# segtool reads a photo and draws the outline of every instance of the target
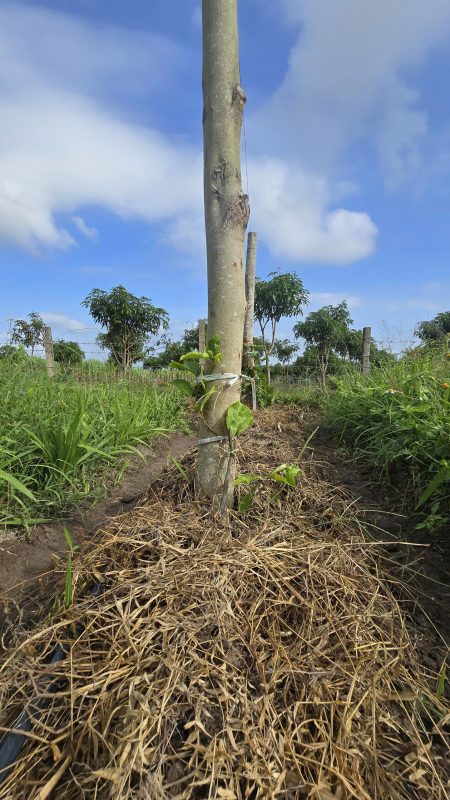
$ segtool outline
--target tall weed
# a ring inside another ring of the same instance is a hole
[[[440,529],[450,521],[450,417],[449,360],[445,352],[431,352],[423,351],[413,357],[406,358],[389,368],[375,370],[368,376],[353,374],[334,380],[335,390],[324,397],[326,421],[339,440],[352,446],[355,459],[369,464],[374,467],[381,482],[398,488],[410,502],[410,506],[417,509],[419,526],[434,531]]]
[[[0,405],[0,526],[29,526],[42,519],[49,519],[69,509],[82,498],[97,496],[103,489],[105,473],[109,467],[161,432],[186,428],[183,397],[176,390],[155,388],[150,381],[140,384],[125,380],[109,384],[105,381],[85,385],[72,376],[58,373],[56,380],[50,380],[43,370],[27,369],[25,365],[0,363],[0,390],[3,401]]]

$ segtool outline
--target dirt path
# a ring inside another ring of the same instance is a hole
[[[55,558],[66,556],[67,548],[64,533],[65,525],[70,531],[74,542],[79,545],[108,519],[133,508],[152,482],[157,478],[173,458],[179,459],[189,450],[194,440],[186,434],[175,434],[170,437],[159,437],[144,453],[144,460],[137,456],[130,459],[130,464],[119,484],[111,486],[104,501],[62,522],[50,525],[40,525],[35,528],[30,539],[14,534],[10,534],[0,539],[0,597],[15,596],[22,591],[38,577],[51,571]]]

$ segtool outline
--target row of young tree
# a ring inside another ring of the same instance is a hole
[[[251,352],[246,355],[256,368],[264,363],[265,379],[270,383],[272,370],[277,374],[290,370],[291,374],[306,377],[317,377],[324,386],[328,375],[337,373],[349,364],[360,367],[363,348],[363,332],[354,328],[348,307],[345,301],[335,305],[327,305],[308,314],[304,320],[297,321],[293,328],[294,337],[304,342],[303,352],[293,361],[300,348],[299,343],[277,338],[277,326],[281,319],[301,315],[310,295],[296,273],[272,273],[267,280],[257,279],[255,286],[255,318],[261,334],[254,338]],[[98,345],[109,353],[109,359],[125,373],[135,362],[142,362],[146,369],[158,369],[167,367],[187,353],[199,349],[199,325],[186,329],[182,338],[174,341],[163,332],[168,328],[169,316],[165,309],[154,306],[149,298],[135,296],[120,285],[108,292],[95,288],[83,302],[94,320],[106,330],[97,336]],[[16,320],[11,332],[11,344],[0,347],[0,357],[13,356],[17,349],[12,345],[19,345],[30,350],[32,355],[43,342],[45,324],[40,315],[32,311],[25,320]],[[423,344],[431,345],[450,334],[450,311],[438,313],[432,320],[418,322],[414,333]],[[54,357],[56,362],[70,366],[80,365],[85,356],[79,342],[60,339],[54,342]],[[394,361],[396,357],[371,340],[371,364],[376,367]],[[275,359],[278,363],[270,366]]]

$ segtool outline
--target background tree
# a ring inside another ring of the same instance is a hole
[[[89,311],[94,320],[108,330],[98,335],[97,342],[102,349],[108,350],[125,375],[131,364],[144,358],[147,351],[147,343],[149,335],[156,335],[161,328],[168,329],[168,313],[164,309],[154,306],[149,298],[135,296],[120,285],[108,292],[98,289],[93,289],[82,303]]]
[[[301,279],[294,273],[270,273],[269,280],[256,279],[255,292],[255,315],[260,327],[265,359],[267,382],[270,383],[270,357],[274,349],[276,336],[276,328],[281,318],[295,316],[302,313],[302,307],[308,303],[309,293],[304,287]]]
[[[15,347],[9,344],[4,345],[0,346],[0,360],[4,360],[13,361],[16,357],[19,351]]]
[[[363,334],[362,330],[353,329],[349,329],[346,336],[345,342],[338,348],[338,352],[345,357],[352,363],[356,365],[361,365],[362,361],[363,338]],[[377,345],[376,341],[372,337],[371,341],[370,360],[372,367],[377,367],[394,363],[396,360],[395,356]]]
[[[299,345],[292,343],[287,339],[280,340],[276,339],[274,343],[273,353],[281,364],[285,366],[286,375],[288,372],[288,367],[293,357],[299,351]]]
[[[199,326],[198,324],[190,328],[185,329],[182,341],[183,352],[186,353],[199,350]]]
[[[25,320],[16,320],[11,332],[11,342],[14,344],[21,344],[26,348],[30,348],[32,357],[36,346],[43,344],[43,333],[45,325],[40,315],[35,312],[31,312],[28,316],[29,322]]]
[[[54,358],[55,362],[62,364],[62,365],[73,366],[81,364],[85,356],[83,351],[78,342],[60,339],[53,343]]]
[[[148,356],[144,359],[143,364],[144,368],[149,369],[159,369],[170,366],[171,361],[179,361],[182,355],[194,351],[198,351],[199,341],[199,328],[198,325],[191,328],[185,329],[183,337],[180,341],[175,341],[163,335],[154,347],[150,347]]]
[[[450,335],[450,311],[446,311],[438,313],[432,320],[419,322],[416,327],[414,333],[424,344],[431,344],[440,342],[444,337]]]
[[[328,305],[308,314],[305,320],[297,322],[294,328],[294,333],[297,338],[303,338],[307,344],[316,347],[319,364],[320,376],[322,385],[326,386],[326,376],[333,351],[341,352],[345,349],[349,331],[349,327],[352,323],[347,305],[344,301],[336,306]]]
[[[341,356],[348,359],[351,362],[357,365],[360,365],[362,361],[363,341],[363,334],[362,330],[356,329],[349,329],[346,334],[345,338],[342,343],[339,344],[337,349]],[[374,342],[372,338],[371,343],[371,353]]]

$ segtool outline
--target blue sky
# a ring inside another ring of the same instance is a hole
[[[199,0],[51,0],[25,3],[0,1],[0,263],[3,290],[0,299],[0,337],[5,342],[9,320],[38,310],[53,328],[55,336],[91,343],[84,348],[94,354],[96,329],[80,302],[93,287],[108,289],[120,283],[169,310],[173,336],[206,314],[206,278],[202,206],[201,53],[201,17]],[[450,2],[444,0],[265,0],[239,0],[241,72],[248,99],[245,122],[248,165],[243,164],[244,188],[249,188],[252,227],[259,235],[258,273],[263,276],[276,269],[297,271],[312,294],[310,309],[348,299],[356,327],[371,324],[376,337],[401,349],[409,340],[415,323],[450,307],[450,103]],[[279,334],[291,338],[293,321],[284,321]]]

